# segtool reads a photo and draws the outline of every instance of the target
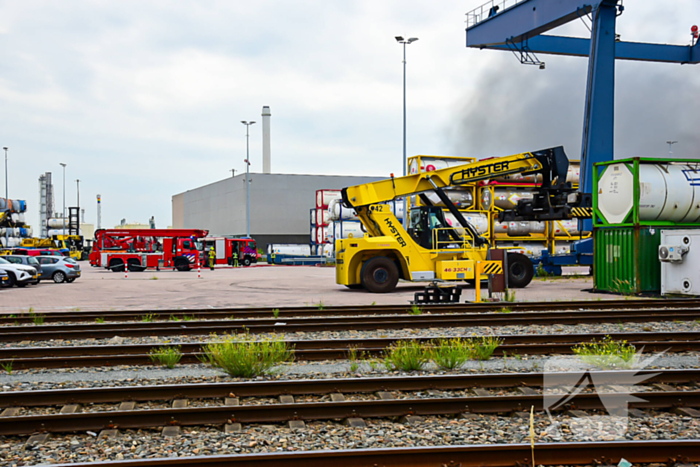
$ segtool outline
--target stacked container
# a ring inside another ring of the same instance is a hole
[[[594,211],[594,283],[597,290],[628,294],[659,293],[661,289],[661,266],[658,256],[662,228],[666,230],[675,228],[700,229],[700,164],[697,160],[641,158],[640,157],[595,164],[593,197]]]
[[[317,190],[316,194],[315,209],[312,209],[311,244],[311,253],[317,255],[324,255],[327,250],[332,251],[332,245],[328,238],[330,223],[329,213],[328,209],[331,202],[340,200],[341,196],[340,190],[327,190]]]
[[[28,238],[33,236],[32,228],[26,224],[26,220],[25,216],[26,210],[26,200],[16,200],[0,198],[0,244],[4,247],[13,247],[20,246],[23,238]]]

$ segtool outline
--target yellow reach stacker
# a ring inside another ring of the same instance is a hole
[[[534,275],[532,263],[525,255],[507,252],[506,269],[501,262],[488,260],[494,255],[487,238],[482,237],[451,201],[443,189],[490,179],[502,175],[541,173],[544,180],[532,200],[520,200],[515,209],[499,213],[503,220],[558,220],[574,218],[573,208],[590,206],[590,196],[577,193],[566,180],[568,160],[561,146],[544,150],[482,160],[457,166],[349,187],[341,190],[344,207],[355,210],[366,232],[363,238],[336,239],[336,282],[351,288],[363,288],[370,292],[381,293],[394,291],[399,279],[417,282],[462,281],[474,281],[486,274],[505,269],[508,287],[526,287]],[[401,197],[419,196],[422,204],[411,208],[407,232],[387,203]],[[458,221],[462,227],[448,226],[442,207],[433,205],[425,194],[433,191],[441,202]]]

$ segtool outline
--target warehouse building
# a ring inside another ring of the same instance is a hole
[[[339,189],[350,186],[376,181],[385,177],[250,173],[250,231],[259,248],[265,249],[268,243],[295,243],[308,244],[310,240],[310,209],[315,208],[315,192],[320,189]],[[172,196],[172,228],[196,228],[209,230],[211,236],[244,236],[246,232],[246,174],[242,174]]]

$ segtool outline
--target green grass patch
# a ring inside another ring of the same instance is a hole
[[[0,363],[0,367],[9,375],[12,375],[13,369],[13,364],[14,360],[12,358],[11,360]]]
[[[269,373],[275,367],[284,363],[292,362],[294,358],[294,350],[280,337],[274,337],[259,341],[247,341],[248,335],[244,333],[244,337],[232,336],[226,336],[223,341],[206,344],[203,349],[204,353],[203,361],[213,367],[221,369],[232,377],[239,377],[250,378]]]
[[[153,322],[155,319],[155,315],[151,313],[144,315],[141,316],[141,321],[144,322]]]
[[[423,310],[422,309],[421,307],[416,304],[412,304],[411,308],[408,310],[407,310],[410,315],[415,315],[413,316],[421,315]]]
[[[96,318],[95,321],[97,324],[103,324],[105,323],[105,319],[103,318]]]
[[[152,361],[170,369],[174,368],[176,364],[180,361],[183,355],[179,346],[161,346],[161,347],[152,349],[149,354]]]
[[[602,340],[576,345],[571,350],[585,362],[600,368],[609,369],[617,369],[621,368],[625,369],[633,367],[635,362],[636,350],[635,346],[624,341],[615,341],[609,336],[605,336]]]
[[[433,343],[431,355],[433,361],[441,370],[453,370],[461,367],[470,359],[471,353],[471,346],[469,340],[465,339],[455,338],[453,339],[442,339]]]
[[[430,361],[432,352],[430,346],[421,343],[417,341],[398,341],[393,344],[384,351],[384,362],[387,369],[391,371],[395,370],[406,371],[420,371]]]

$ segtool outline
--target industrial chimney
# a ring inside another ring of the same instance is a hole
[[[271,160],[270,137],[270,119],[271,115],[269,106],[263,106],[262,113],[263,137],[263,173],[267,174],[271,173]]]

